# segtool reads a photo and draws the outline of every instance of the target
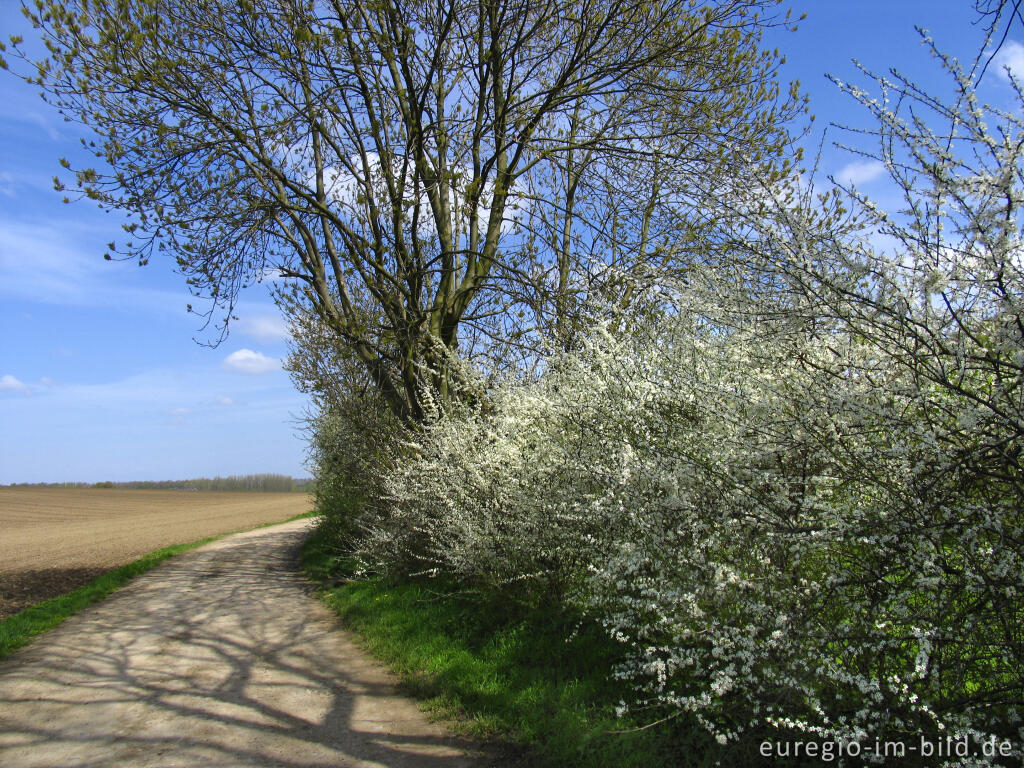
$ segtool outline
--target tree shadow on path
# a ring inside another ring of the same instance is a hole
[[[150,572],[104,602],[85,611],[0,664],[0,765],[10,768],[37,766],[343,766],[360,765],[435,768],[489,764],[471,743],[451,736],[440,724],[430,723],[413,702],[397,695],[393,680],[340,630],[336,619],[309,594],[308,584],[295,573],[295,555],[309,521],[239,535],[182,556]]]

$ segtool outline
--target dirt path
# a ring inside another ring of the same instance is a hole
[[[483,765],[439,725],[429,723],[413,702],[397,696],[388,674],[354,645],[294,572],[295,553],[309,521],[304,520],[229,537],[169,561],[0,663],[0,767],[65,766],[371,766],[440,768]]]

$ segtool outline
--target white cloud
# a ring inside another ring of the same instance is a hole
[[[279,315],[263,314],[239,319],[235,325],[240,332],[261,342],[268,343],[289,339],[288,325]]]
[[[237,404],[232,398],[224,396],[217,396],[216,401],[217,405],[225,407],[231,407]]]
[[[867,183],[879,177],[885,173],[885,167],[882,162],[875,160],[852,161],[841,168],[834,176],[836,182],[845,186],[855,186]]]
[[[1024,44],[1008,39],[1000,48],[993,59],[995,70],[1004,81],[1008,81],[1007,68],[1017,78],[1024,78]]]
[[[259,352],[248,349],[241,349],[230,354],[223,362],[222,367],[230,371],[248,374],[261,374],[276,370],[281,366],[277,359],[268,357]]]
[[[267,267],[262,271],[261,282],[276,282],[288,279],[277,267]]]
[[[12,375],[6,374],[0,377],[0,391],[27,391],[29,387]]]

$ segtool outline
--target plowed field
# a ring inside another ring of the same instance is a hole
[[[303,493],[249,493],[103,489],[19,488],[0,488],[0,620],[28,606],[74,589],[103,572],[132,561],[155,549],[268,523],[282,521],[311,509],[311,498]]]

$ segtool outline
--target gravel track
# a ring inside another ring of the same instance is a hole
[[[0,663],[0,765],[6,768],[130,766],[371,766],[439,768],[483,765],[486,761],[439,724],[429,722],[413,702],[397,695],[391,677],[354,644],[296,571],[297,551],[310,523],[300,520],[222,539],[164,563]]]

